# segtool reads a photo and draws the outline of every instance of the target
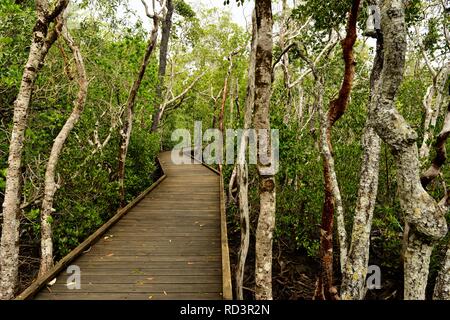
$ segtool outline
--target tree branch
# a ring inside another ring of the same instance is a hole
[[[193,81],[184,91],[175,97],[171,99],[166,103],[164,104],[169,105],[173,103],[187,94],[189,90],[191,90],[194,85],[195,85],[197,81],[205,75],[205,72],[204,72],[201,74],[196,78]]]
[[[445,164],[447,157],[445,144],[450,134],[450,103],[449,103],[446,114],[443,127],[436,140],[435,145],[436,154],[434,158],[430,167],[425,171],[421,177],[421,182],[423,187],[425,188],[440,174],[442,166]]]

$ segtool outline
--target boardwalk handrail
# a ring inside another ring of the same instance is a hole
[[[224,184],[223,177],[222,173],[205,163],[199,159],[196,159],[192,153],[196,149],[192,148],[184,148],[182,152],[191,157],[192,159],[197,161],[210,170],[219,175],[220,195],[220,209],[221,231],[221,241],[222,263],[222,285],[223,289],[222,296],[224,300],[232,300],[233,298],[232,290],[231,271],[228,241],[227,226],[226,211],[224,189]]]
[[[68,265],[75,259],[78,257],[103,235],[145,197],[149,193],[159,185],[166,177],[163,163],[157,158],[163,173],[161,177],[148,188],[126,206],[118,211],[115,215],[90,236],[67,255],[63,258],[43,276],[37,279],[26,289],[15,298],[15,300],[24,300],[32,298],[35,295],[48,283],[52,280]]]

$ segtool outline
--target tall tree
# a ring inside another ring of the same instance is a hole
[[[166,11],[166,0],[160,1],[161,7],[159,12],[156,11],[155,2],[154,0],[151,13],[145,0],[141,0],[145,8],[146,15],[153,21],[152,29],[145,53],[139,71],[131,89],[127,100],[125,112],[125,118],[123,126],[120,133],[121,137],[119,155],[118,175],[120,203],[122,207],[125,205],[125,167],[128,148],[131,136],[132,128],[134,117],[134,108],[137,95],[150,60],[150,58],[156,46],[157,42],[159,26],[160,21],[163,19]]]
[[[57,166],[61,152],[70,133],[79,120],[84,108],[87,96],[88,83],[83,58],[80,49],[75,43],[66,25],[62,26],[62,35],[73,54],[76,67],[77,78],[79,89],[77,98],[74,102],[74,107],[71,114],[67,120],[54,141],[48,161],[45,175],[44,196],[42,203],[41,218],[41,257],[39,275],[41,276],[48,272],[53,265],[53,247],[51,217],[53,209],[54,196],[58,187],[55,179]]]
[[[0,253],[0,299],[11,299],[14,295],[17,283],[18,276],[19,242],[21,188],[21,172],[24,137],[27,124],[27,118],[33,89],[38,73],[42,66],[49,50],[58,37],[57,26],[53,27],[49,33],[49,28],[67,7],[69,0],[58,0],[51,10],[48,0],[35,0],[37,19],[34,28],[28,59],[22,77],[20,88],[14,104],[14,121],[11,137],[8,160],[8,167],[3,208],[3,220]]]
[[[341,266],[345,266],[345,261],[347,254],[347,248],[345,227],[343,219],[343,207],[338,183],[334,166],[334,161],[333,150],[331,141],[332,127],[342,116],[345,112],[349,102],[355,71],[355,60],[353,50],[357,37],[356,25],[360,4],[360,0],[353,0],[351,8],[349,12],[346,37],[342,40],[343,58],[345,67],[344,70],[343,81],[337,98],[331,101],[326,121],[322,121],[322,126],[320,143],[322,151],[325,195],[322,218],[320,245],[321,265],[321,273],[317,285],[315,299],[337,299],[337,291],[333,285],[333,223],[335,210],[337,212],[339,241],[340,245]]]
[[[368,264],[369,260],[370,238],[372,221],[378,190],[379,164],[379,159],[381,144],[381,140],[373,128],[373,112],[375,100],[373,94],[378,83],[383,65],[383,38],[380,30],[373,29],[373,35],[377,42],[376,47],[376,53],[370,78],[370,93],[368,105],[368,115],[365,126],[362,141],[363,152],[360,178],[357,201],[355,211],[349,251],[342,273],[341,298],[345,300],[359,300],[364,298]]]
[[[174,10],[173,0],[167,0],[167,12],[162,24],[161,37],[159,57],[159,61],[158,78],[159,80],[157,88],[157,97],[161,102],[163,98],[163,91],[164,87],[167,64],[168,51],[170,35],[172,26],[172,18]],[[154,132],[157,130],[162,114],[162,108],[158,105],[153,115],[152,120],[152,124],[151,131]]]
[[[266,164],[262,163],[259,156],[258,161],[260,208],[256,233],[256,265],[255,269],[256,277],[256,299],[261,300],[273,299],[272,292],[272,254],[273,232],[275,226],[276,192],[275,176],[271,166],[274,163]],[[257,39],[255,65],[255,80],[254,111],[253,122],[255,130],[270,132],[270,116],[269,112],[270,108],[272,77],[272,56],[273,40],[272,35],[273,29],[272,4],[272,0],[258,0],[255,5],[257,33]],[[258,150],[261,157],[261,151],[271,153],[271,141],[268,134],[264,137],[258,136]]]
[[[404,299],[425,299],[425,292],[428,278],[430,257],[435,242],[445,236],[447,227],[443,209],[427,192],[423,187],[420,180],[420,170],[417,140],[417,134],[398,111],[395,107],[395,101],[396,95],[403,78],[403,71],[405,63],[406,45],[405,5],[402,0],[385,0],[381,7],[381,28],[384,40],[384,63],[380,78],[379,83],[374,93],[375,107],[373,111],[374,127],[378,135],[391,147],[397,168],[398,197],[407,222],[410,228],[404,262],[405,283],[404,294]]]
[[[236,172],[238,188],[238,193],[240,220],[240,245],[238,257],[237,268],[235,273],[236,281],[235,285],[236,297],[239,300],[243,300],[243,284],[245,269],[245,265],[249,247],[250,237],[250,223],[248,197],[248,165],[246,161],[246,153],[248,145],[248,137],[244,136],[240,142],[237,159]],[[254,11],[252,15],[252,33],[250,57],[248,71],[247,90],[246,95],[244,117],[244,129],[250,128],[253,113],[255,89],[255,66],[257,41],[256,26],[256,16]]]

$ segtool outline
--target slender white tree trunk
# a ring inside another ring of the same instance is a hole
[[[24,136],[27,125],[27,119],[33,88],[39,71],[44,64],[44,60],[50,48],[53,44],[57,37],[57,32],[54,30],[49,33],[48,30],[50,25],[55,19],[67,6],[69,0],[61,0],[57,2],[52,12],[48,11],[48,2],[44,0],[36,0],[37,20],[33,30],[32,41],[27,62],[24,71],[18,95],[14,103],[13,127],[11,137],[8,160],[8,166],[3,207],[3,218],[2,233],[0,251],[0,299],[9,299],[13,298],[17,284],[18,278],[19,250],[20,205],[21,197],[21,171]]]
[[[248,196],[248,167],[246,159],[247,141],[247,137],[244,137],[240,142],[238,158],[236,169],[237,173],[239,206],[241,234],[240,237],[240,245],[236,273],[236,298],[239,300],[243,300],[243,282],[245,271],[245,265],[249,247],[250,230]],[[256,49],[257,42],[256,25],[256,17],[255,12],[253,12],[252,19],[252,40],[250,57],[248,75],[247,92],[244,117],[244,129],[250,128],[253,112],[255,88],[255,71]]]
[[[372,126],[372,119],[370,110],[374,110],[374,103],[373,92],[378,83],[383,64],[383,48],[382,37],[378,36],[377,43],[377,50],[370,81],[371,91],[370,99],[368,107],[368,116],[365,127],[362,144],[363,148],[363,155],[357,201],[355,211],[350,247],[344,270],[342,275],[341,296],[342,300],[363,300],[365,292],[365,282],[368,268],[370,244],[370,236],[372,221],[378,190],[379,164],[379,159],[381,144],[381,140]]]
[[[66,26],[63,26],[62,35],[73,54],[76,66],[79,89],[77,98],[74,102],[74,109],[54,141],[51,151],[46,170],[45,177],[44,196],[42,204],[41,217],[41,258],[39,274],[41,276],[48,272],[53,265],[53,245],[52,236],[51,215],[53,211],[53,206],[54,196],[58,187],[55,180],[56,170],[60,155],[66,141],[70,133],[79,120],[80,116],[83,111],[86,99],[88,84],[83,59],[80,50],[72,38]]]
[[[424,133],[422,144],[419,151],[419,155],[421,159],[425,159],[429,157],[430,149],[430,141],[434,135],[434,131],[436,126],[437,120],[441,110],[443,99],[443,94],[445,91],[449,73],[450,71],[450,62],[437,71],[432,71],[433,75],[433,84],[429,86],[425,95],[422,103],[425,110]]]
[[[434,112],[432,104],[434,93],[435,95],[435,88],[434,84],[428,87],[425,95],[422,102],[425,111],[424,128],[424,134],[421,147],[419,152],[420,158],[428,158],[429,154],[429,140],[432,136],[432,133],[430,129],[430,124],[432,116]]]

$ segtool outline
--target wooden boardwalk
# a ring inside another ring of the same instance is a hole
[[[222,299],[223,285],[223,269],[221,227],[220,176],[200,163],[178,165],[172,164],[170,151],[158,156],[166,177],[149,193],[81,254],[68,264],[78,266],[81,271],[81,289],[69,289],[67,285],[68,275],[64,267],[56,277],[57,281],[51,286],[41,286],[34,299]],[[192,160],[183,154],[184,159]]]

